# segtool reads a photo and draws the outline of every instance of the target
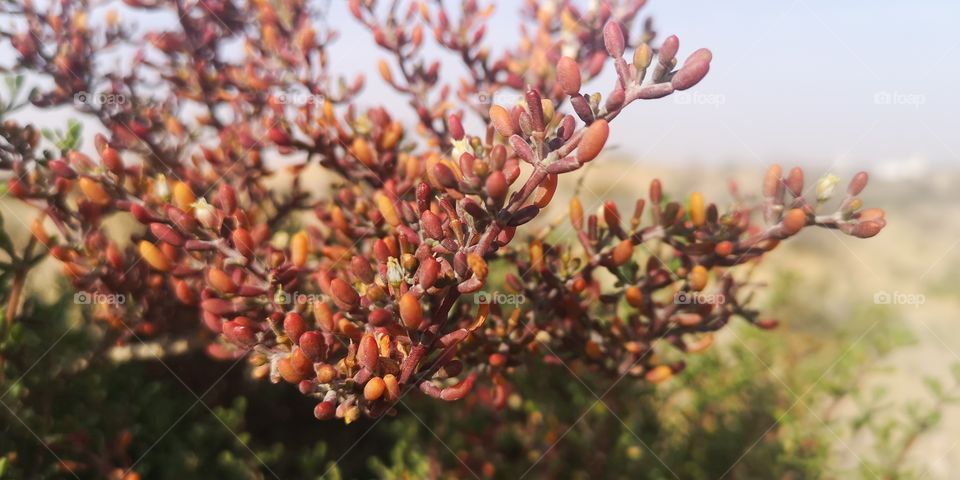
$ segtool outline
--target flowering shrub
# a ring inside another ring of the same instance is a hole
[[[254,376],[289,383],[317,401],[314,414],[321,419],[384,415],[412,389],[451,402],[477,391],[479,401],[503,407],[510,391],[510,371],[531,361],[581,362],[598,371],[662,382],[684,367],[657,354],[666,344],[691,354],[710,347],[713,333],[737,316],[763,329],[777,325],[748,306],[748,286],[731,268],[753,261],[810,225],[865,238],[884,228],[883,210],[862,207],[858,195],[868,183],[865,172],[853,177],[837,210],[824,213],[836,180],[830,176],[816,183],[816,199],[807,199],[803,171],[772,166],[762,181],[762,200],[756,203],[733,186],[735,204],[723,210],[695,192],[684,202],[667,200],[657,179],[626,216],[610,201],[593,215],[574,197],[569,206],[569,223],[578,240],[570,244],[524,228],[554,199],[559,176],[576,171],[602,154],[612,123],[626,107],[694,87],[708,72],[713,54],[700,48],[678,61],[679,41],[674,35],[657,44],[649,21],[639,33],[632,28],[644,1],[604,2],[586,11],[569,2],[525,2],[519,45],[496,56],[483,43],[489,9],[467,0],[454,16],[442,3],[350,1],[350,10],[387,55],[378,65],[382,78],[414,108],[419,124],[410,130],[383,106],[360,112],[353,104],[365,81],[336,78],[325,48],[334,38],[304,1],[267,2],[124,0],[132,9],[174,12],[179,28],[167,31],[137,31],[113,10],[100,11],[82,1],[2,4],[18,22],[2,34],[17,52],[14,69],[43,79],[27,100],[39,108],[71,105],[107,130],[95,138],[96,159],[79,151],[79,130],[46,135],[52,146],[41,145],[40,130],[4,116],[0,168],[11,173],[8,193],[39,210],[27,253],[10,252],[15,293],[43,244],[79,291],[126,300],[98,304],[96,315],[110,326],[114,343],[175,334],[208,341],[208,353],[218,358],[249,358]],[[281,189],[270,181],[279,170],[267,160],[282,155],[295,173],[315,163],[330,172],[332,188],[323,196],[297,177]],[[440,65],[424,47],[430,33],[436,45],[464,63],[466,75],[453,87],[440,81]],[[102,222],[113,214],[130,215],[145,226],[128,246],[107,234]],[[612,62],[617,77],[604,96],[584,87]],[[528,301],[510,306],[484,300],[504,296]],[[7,322],[14,321],[19,298],[13,294],[7,308]],[[310,212],[317,221],[298,228],[297,213]],[[516,91],[515,104],[487,103],[504,95]],[[23,106],[15,87],[6,111]],[[481,119],[480,128],[468,129],[467,116]]]

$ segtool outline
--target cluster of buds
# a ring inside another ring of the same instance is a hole
[[[267,2],[254,2],[249,11],[231,1],[191,4],[178,1],[126,2],[136,8],[176,8],[182,31],[148,34],[149,45],[164,61],[137,54],[134,78],[92,72],[94,63],[71,65],[80,75],[56,76],[54,92],[36,96],[38,106],[64,103],[63,93],[93,87],[90,79],[107,78],[130,102],[92,110],[111,134],[95,138],[98,162],[74,150],[37,154],[9,140],[0,155],[14,195],[37,207],[63,234],[56,240],[35,228],[79,289],[128,294],[131,301],[107,309],[119,336],[172,334],[210,337],[208,352],[217,358],[249,358],[254,376],[292,384],[316,401],[316,418],[353,420],[392,412],[410,390],[453,402],[482,387],[493,405],[502,406],[509,393],[509,371],[535,359],[584,361],[611,372],[640,375],[653,382],[667,380],[683,363],[664,363],[652,350],[661,338],[688,353],[709,347],[714,332],[736,315],[764,328],[773,325],[748,308],[728,268],[753,260],[810,224],[866,238],[883,228],[882,211],[862,208],[856,196],[867,182],[865,174],[857,175],[840,210],[830,216],[816,213],[823,202],[804,201],[802,172],[771,169],[764,183],[762,208],[743,201],[723,212],[694,193],[686,205],[663,201],[659,181],[651,185],[649,200],[639,200],[628,226],[613,203],[587,218],[576,198],[570,204],[570,221],[579,243],[550,245],[543,234],[521,242],[514,237],[552,202],[561,175],[576,171],[601,155],[614,119],[633,102],[660,98],[694,86],[708,74],[712,53],[698,49],[678,63],[679,40],[671,35],[656,48],[650,25],[631,43],[628,30],[644,1],[602,1],[583,13],[570,2],[528,2],[522,45],[494,62],[482,42],[489,11],[468,0],[454,24],[441,4],[411,1],[403,19],[399,2],[391,2],[387,19],[379,19],[376,2],[351,1],[351,11],[394,58],[399,77],[385,60],[379,70],[387,83],[408,96],[420,122],[421,145],[385,108],[343,108],[363,86],[359,78],[332,95],[323,43],[334,34],[319,38],[301,1],[275,12]],[[442,48],[456,52],[469,70],[458,91],[461,101],[480,92],[516,91],[516,104],[468,104],[484,123],[473,135],[463,126],[467,110],[452,107],[436,65],[422,60],[425,27]],[[84,22],[59,23],[56,16],[76,18],[89,12],[69,2],[60,2],[61,11],[36,12],[28,5],[14,14],[26,17],[30,36],[55,42],[134,42],[114,17],[107,37],[95,36]],[[339,176],[327,198],[312,196],[297,177],[281,190],[267,183],[273,172],[263,153],[291,156],[295,173],[313,162]],[[506,277],[504,288],[534,301],[511,308],[471,300],[497,283],[490,272],[510,262],[520,270]],[[144,226],[123,248],[102,229],[102,217],[127,213]],[[19,68],[49,74],[51,60],[42,48],[19,47]],[[583,84],[612,62],[618,76],[607,95],[586,91]],[[153,72],[169,85],[171,98],[161,101],[138,90]],[[221,58],[223,43],[242,38],[246,57],[238,64]],[[678,296],[711,290],[727,298],[723,304],[677,301]],[[277,91],[297,88],[312,99],[296,106],[286,103]],[[314,222],[295,224],[293,212],[313,212]],[[761,230],[751,220],[760,209],[770,226]],[[198,103],[202,112],[192,117],[178,103]],[[615,281],[603,281],[600,271],[607,270]],[[13,40],[25,33],[2,33]]]

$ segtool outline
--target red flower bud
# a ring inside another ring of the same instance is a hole
[[[365,333],[361,339],[358,347],[357,356],[358,365],[371,371],[375,371],[377,367],[379,359],[379,347],[376,339],[371,333]]]
[[[159,223],[151,223],[149,227],[153,235],[160,240],[176,247],[180,247],[183,246],[185,241],[183,237],[172,228],[165,224]]]
[[[300,337],[306,332],[306,325],[302,316],[296,312],[288,312],[284,318],[283,326],[284,332],[291,341],[296,344],[299,343]]]
[[[861,171],[856,174],[852,179],[849,184],[847,190],[849,195],[854,196],[859,195],[866,186],[868,182],[869,178],[867,173]]]
[[[359,305],[360,298],[357,292],[346,282],[338,278],[335,278],[331,281],[330,286],[331,294],[337,306],[344,310],[351,310]]]
[[[562,90],[565,94],[570,96],[578,94],[581,87],[581,75],[579,66],[574,59],[565,56],[561,57],[557,65],[557,72],[558,82]]]
[[[605,47],[608,53],[611,57],[618,58],[622,57],[625,49],[625,41],[624,34],[619,24],[614,21],[610,21],[605,26],[603,30],[603,38]]]
[[[313,361],[320,361],[324,347],[324,341],[320,332],[316,331],[307,331],[299,336],[299,346],[306,356],[308,358]]]

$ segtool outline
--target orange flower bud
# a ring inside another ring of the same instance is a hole
[[[390,401],[394,401],[399,399],[400,393],[400,389],[398,381],[395,375],[391,374],[386,374],[383,378],[386,390],[386,399]]]
[[[569,216],[572,226],[577,230],[582,230],[583,226],[583,208],[581,203],[578,197],[574,197],[570,199],[569,212]]]
[[[626,263],[632,257],[634,246],[633,242],[628,238],[623,240],[615,246],[611,253],[611,257],[612,263],[616,266],[620,266]]]
[[[393,80],[392,73],[389,67],[388,62],[384,59],[380,59],[378,63],[378,69],[381,76],[386,82],[392,84]]]
[[[307,261],[310,248],[310,240],[308,234],[302,230],[293,235],[290,242],[291,256],[291,262],[298,267],[303,267]]]
[[[701,265],[695,265],[688,275],[687,279],[691,289],[697,291],[703,290],[707,284],[709,275],[707,269]]]
[[[502,106],[494,104],[490,107],[489,114],[492,123],[495,129],[502,137],[507,138],[511,137],[516,131],[508,111]]]
[[[101,185],[92,179],[85,177],[83,177],[78,180],[78,186],[85,197],[91,202],[98,205],[106,205],[110,203],[111,199],[109,195]]]
[[[782,174],[782,170],[779,164],[773,164],[768,168],[763,181],[763,193],[764,197],[775,197],[779,189]]]
[[[543,253],[544,255],[542,243],[538,240],[531,241],[530,250],[530,269],[534,271],[542,271],[544,268]]]
[[[646,373],[645,377],[647,381],[656,384],[661,383],[672,378],[673,374],[672,369],[668,366],[664,365],[660,365],[655,367]]]
[[[40,244],[45,245],[49,245],[49,236],[45,230],[43,224],[43,217],[37,217],[31,222],[30,229],[32,234]]]
[[[143,239],[139,244],[139,252],[141,256],[150,266],[156,270],[163,272],[169,271],[172,267],[170,259],[158,248],[153,244]]]
[[[793,235],[800,231],[805,226],[807,221],[806,214],[802,209],[796,208],[788,211],[783,220],[783,230],[786,235]]]
[[[366,384],[363,391],[364,397],[367,401],[374,401],[380,398],[384,393],[386,389],[386,385],[384,381],[381,377],[377,376],[370,379]]]
[[[399,312],[404,325],[409,329],[417,329],[421,324],[423,320],[423,314],[422,307],[418,299],[412,293],[404,293],[399,300]]]
[[[475,276],[481,280],[485,280],[488,273],[488,267],[486,261],[482,257],[482,256],[476,253],[470,253],[467,257],[468,266]]]
[[[624,297],[629,305],[635,308],[639,308],[643,306],[644,295],[642,291],[639,287],[635,286],[629,286],[625,291]]]
[[[229,274],[217,267],[211,267],[207,274],[208,283],[216,289],[224,293],[230,294],[235,293],[238,287]]]
[[[609,126],[606,120],[600,119],[591,124],[586,130],[578,147],[577,154],[577,158],[582,164],[591,161],[600,153],[604,146],[609,134]]]
[[[535,191],[533,203],[542,209],[546,207],[552,199],[557,188],[558,182],[558,174],[548,174],[545,180]]]
[[[733,246],[732,242],[728,241],[722,241],[716,245],[715,250],[716,255],[723,257],[730,255],[733,251]]]
[[[372,168],[375,164],[375,153],[366,140],[360,137],[355,137],[351,145],[350,153],[355,156],[358,160],[366,166]]]
[[[293,364],[290,358],[283,358],[277,362],[277,371],[283,379],[285,381],[292,384],[298,383],[304,378]]]
[[[860,212],[858,218],[861,221],[866,221],[881,220],[885,219],[885,211],[880,208],[868,208]]]

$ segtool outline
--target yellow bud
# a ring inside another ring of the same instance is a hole
[[[708,281],[708,273],[706,268],[701,265],[695,265],[692,269],[688,276],[688,281],[691,289],[698,291],[702,290],[706,285]]]
[[[699,192],[695,192],[690,195],[688,208],[689,210],[689,215],[692,222],[695,226],[702,226],[705,222],[705,217],[706,215],[703,195]]]
[[[187,211],[192,211],[192,204],[196,202],[196,198],[190,186],[180,180],[174,184],[173,193],[173,199],[176,206],[182,210]]]
[[[142,258],[154,269],[162,272],[166,272],[170,270],[172,266],[169,258],[157,247],[153,244],[143,239],[139,244],[139,252]]]
[[[100,184],[91,179],[86,177],[81,177],[78,182],[78,185],[81,191],[87,199],[93,203],[100,205],[106,205],[110,203],[110,197]]]
[[[401,224],[401,220],[397,211],[391,200],[386,195],[379,191],[375,196],[377,207],[384,219],[388,224],[395,227]]]

